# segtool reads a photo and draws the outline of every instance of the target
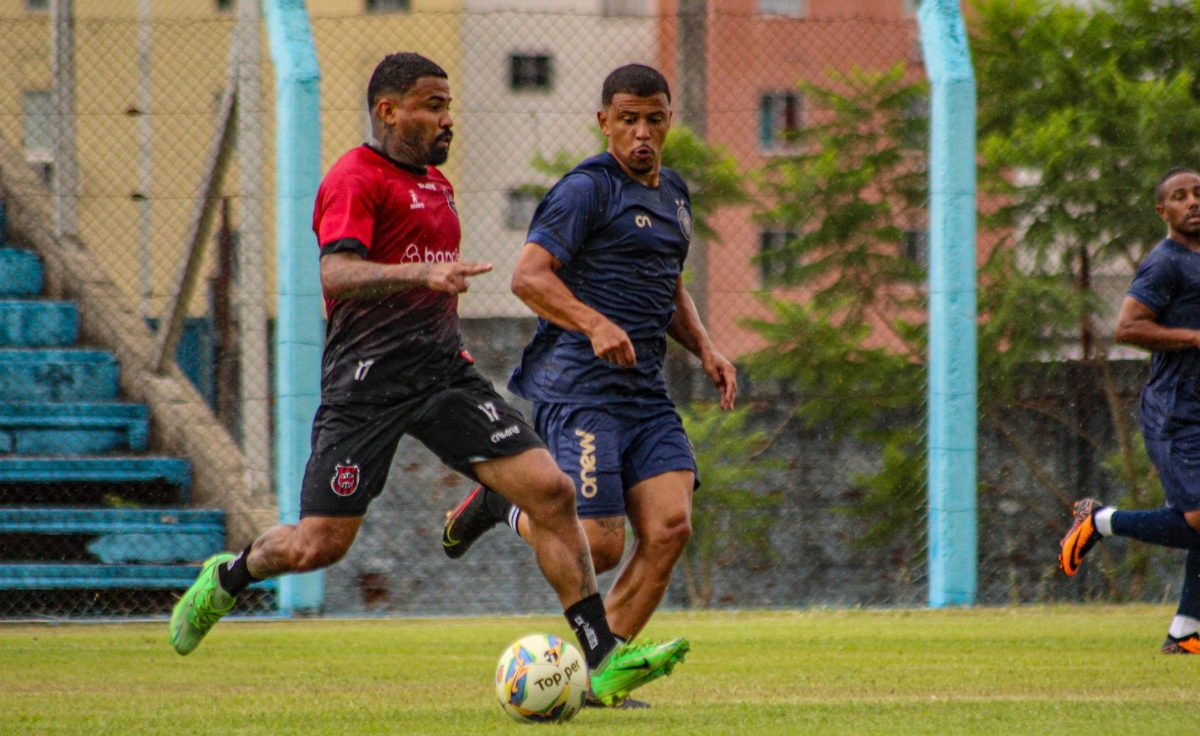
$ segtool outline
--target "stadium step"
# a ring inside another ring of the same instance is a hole
[[[39,507],[35,508],[0,508],[0,538],[6,539],[5,552],[0,549],[0,558],[36,559],[39,549],[52,550],[60,559],[89,559],[108,564],[125,563],[158,563],[200,562],[223,549],[225,534],[224,512],[217,510],[176,509],[92,509]]]
[[[127,589],[187,589],[196,578],[201,565],[124,565],[37,563],[16,563],[12,564],[0,564],[0,590]],[[269,590],[275,587],[274,579],[251,584],[251,590]]]
[[[79,346],[81,316],[75,303],[42,298],[46,272],[37,252],[4,244],[4,206],[0,200],[0,617],[58,612],[76,615],[169,612],[176,594],[193,583],[202,561],[225,547],[225,521],[223,511],[180,508],[190,503],[191,467],[186,459],[148,455],[149,408],[119,400],[119,365],[112,352]]]
[[[0,246],[0,296],[8,297],[35,296],[42,293],[44,286],[44,269],[41,259],[35,252],[21,248]],[[4,224],[0,222],[0,234]]]
[[[78,401],[102,401],[115,399],[118,391],[118,364],[112,354],[104,350],[83,349],[1,348],[0,353],[0,401],[8,402],[19,401],[63,402]]]
[[[122,403],[94,403],[0,402],[0,454],[21,455],[94,454],[114,452],[140,452],[146,450],[148,430],[148,409],[145,405]]]
[[[78,338],[79,321],[77,308],[73,303],[57,301],[0,299],[0,345],[19,347],[62,347],[74,344]]]
[[[168,457],[122,456],[74,457],[46,456],[13,456],[0,458],[0,503],[14,503],[13,498],[20,506],[37,501],[51,504],[62,501],[61,496],[84,490],[100,491],[101,502],[107,493],[128,501],[123,493],[144,486],[164,487],[176,503],[187,503],[190,499],[190,464],[184,459]]]

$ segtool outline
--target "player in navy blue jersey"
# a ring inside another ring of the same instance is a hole
[[[588,661],[592,691],[609,705],[621,703],[631,690],[669,672],[688,650],[684,639],[638,647],[622,645],[610,632],[585,537],[575,513],[574,488],[535,433],[476,370],[460,338],[456,295],[467,291],[469,278],[490,270],[492,265],[460,260],[460,226],[451,185],[435,166],[446,161],[453,134],[447,74],[435,63],[416,53],[388,55],[374,71],[366,91],[374,140],[341,156],[318,188],[313,219],[328,319],[323,365],[321,403],[313,422],[312,449],[303,480],[299,523],[271,527],[238,555],[218,554],[206,562],[198,578],[176,605],[170,624],[170,641],[179,654],[189,654],[253,580],[323,568],[341,559],[353,543],[371,500],[382,492],[400,439],[407,433],[421,441],[447,465],[529,509],[531,542],[541,570],[558,595]]]
[[[661,166],[662,149],[672,120],[669,85],[655,69],[634,63],[614,70],[604,82],[598,122],[608,142],[606,152],[581,162],[552,188],[537,208],[512,281],[512,289],[539,317],[537,330],[511,377],[510,389],[534,403],[535,426],[561,467],[574,480],[577,505],[598,572],[618,567],[624,554],[626,518],[634,531],[634,545],[604,602],[614,634],[628,641],[637,636],[660,603],[675,565],[689,539],[693,490],[699,485],[695,456],[665,384],[663,369],[668,334],[694,354],[719,392],[722,408],[732,409],[737,394],[735,367],[713,346],[681,277],[693,230],[689,187],[677,173]],[[442,544],[449,557],[460,557],[474,540],[503,519],[528,540],[528,508],[510,503],[485,485],[474,490],[447,518]]]
[[[1075,503],[1073,524],[1060,543],[1059,565],[1066,575],[1074,577],[1085,554],[1106,536],[1117,535],[1153,544],[1187,550],[1184,579],[1178,608],[1161,650],[1165,654],[1200,654],[1200,493],[1200,175],[1188,168],[1172,168],[1161,178],[1156,189],[1157,211],[1167,225],[1167,235],[1140,264],[1117,318],[1116,340],[1152,351],[1151,374],[1141,396],[1140,419],[1144,442],[1165,493],[1166,506],[1153,510],[1118,510],[1089,497]]]

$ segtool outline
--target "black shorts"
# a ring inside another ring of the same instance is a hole
[[[475,480],[474,463],[515,455],[545,445],[518,411],[509,405],[474,368],[468,368],[440,387],[417,395],[382,404],[355,403],[321,404],[314,419],[311,442],[312,450],[305,472],[300,503],[300,516],[362,516],[370,503],[383,490],[399,440],[407,433],[433,451],[445,465]]]

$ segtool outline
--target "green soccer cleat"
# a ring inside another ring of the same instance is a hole
[[[650,703],[632,698],[628,696],[623,702],[615,706],[615,709],[646,709],[651,707]],[[593,694],[589,692],[586,697],[584,703],[584,708],[609,708],[605,704],[595,698]]]
[[[198,577],[174,606],[169,627],[169,638],[174,649],[181,655],[187,655],[193,651],[216,622],[233,609],[235,601],[231,598],[227,605],[219,607],[212,602],[212,597],[219,585],[217,571],[218,565],[234,560],[236,556],[228,552],[211,556],[204,564]]]
[[[620,707],[632,691],[656,679],[670,674],[676,665],[683,660],[691,647],[685,638],[677,638],[663,643],[626,643],[617,646],[600,666],[590,676],[590,686],[593,697],[608,707]]]

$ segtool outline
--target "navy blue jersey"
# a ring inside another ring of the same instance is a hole
[[[638,358],[634,368],[622,369],[595,356],[588,337],[539,319],[537,330],[510,379],[510,390],[527,399],[544,402],[572,403],[666,397],[662,368],[666,350],[666,331],[673,315],[677,281],[686,259],[692,228],[691,204],[686,184],[676,172],[662,168],[658,188],[650,188],[631,179],[607,152],[581,162],[551,189],[535,212],[526,241],[542,246],[563,264],[557,274],[578,299],[607,317],[629,334]]]
[[[1164,327],[1200,329],[1200,254],[1170,238],[1162,240],[1139,265],[1128,294],[1154,312],[1156,322]],[[1153,351],[1150,378],[1142,393],[1141,422],[1144,434],[1155,437],[1184,433],[1200,435],[1200,348]]]

